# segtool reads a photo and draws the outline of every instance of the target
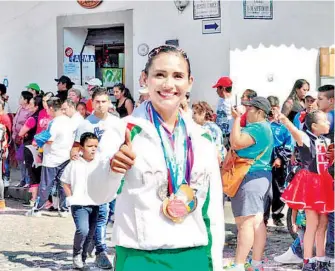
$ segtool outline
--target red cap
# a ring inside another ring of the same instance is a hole
[[[225,87],[231,87],[233,83],[229,77],[221,77],[217,82],[212,88]]]

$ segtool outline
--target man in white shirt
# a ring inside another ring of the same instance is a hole
[[[68,116],[71,120],[72,124],[73,124],[74,138],[75,139],[76,134],[77,130],[80,125],[84,120],[84,119],[80,113],[76,110],[76,104],[73,100],[69,99],[68,99],[64,101],[62,105],[62,111],[64,115]]]
[[[216,124],[221,128],[224,139],[224,144],[226,149],[229,150],[230,147],[229,138],[232,127],[233,121],[232,115],[231,113],[233,105],[232,94],[232,85],[233,83],[229,77],[221,77],[213,87],[217,89],[217,93],[220,98],[218,104],[217,109],[217,113]]]
[[[75,141],[71,153],[71,159],[75,160],[79,158],[79,154],[80,138],[83,133],[89,132],[94,133],[97,137],[99,141],[106,130],[110,127],[117,125],[121,120],[118,118],[108,113],[110,103],[109,96],[107,90],[103,88],[97,87],[94,91],[92,96],[92,100],[93,108],[94,112],[83,121],[78,128],[76,135]],[[111,262],[107,255],[106,234],[106,228],[108,220],[108,204],[104,204],[99,206],[99,217],[98,217],[95,235],[96,259],[96,263],[99,268],[106,269],[112,268]],[[98,150],[99,152],[99,145]]]
[[[35,205],[31,210],[27,212],[27,216],[40,216],[39,210],[42,209],[48,198],[54,185],[57,184],[60,195],[59,214],[62,217],[67,216],[68,212],[66,207],[64,191],[60,185],[60,179],[65,167],[69,162],[71,148],[73,144],[73,125],[70,118],[64,115],[61,109],[61,99],[54,97],[47,100],[48,108],[48,114],[53,118],[50,124],[50,137],[47,142],[43,147],[43,156],[41,177],[41,181],[39,187],[38,196]]]

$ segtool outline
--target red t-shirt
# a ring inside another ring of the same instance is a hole
[[[10,117],[9,118],[8,114],[2,114],[4,115],[0,115],[0,123],[4,125],[9,132],[13,131],[12,130],[12,123]]]
[[[92,99],[88,99],[86,103],[86,108],[88,113],[89,111],[90,115],[93,111],[93,108]]]

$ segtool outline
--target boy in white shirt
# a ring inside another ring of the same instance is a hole
[[[67,199],[68,205],[71,205],[71,211],[76,228],[73,247],[73,267],[80,269],[84,268],[86,257],[87,259],[87,249],[90,242],[93,238],[99,212],[99,204],[95,203],[91,198],[88,190],[93,187],[88,184],[88,176],[96,169],[99,159],[94,157],[98,146],[98,139],[96,135],[87,131],[80,137],[80,149],[83,155],[77,160],[72,160],[66,168],[61,178],[61,180]]]

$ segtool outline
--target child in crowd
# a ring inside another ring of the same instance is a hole
[[[218,125],[213,121],[214,119],[214,112],[213,110],[207,102],[201,101],[203,102],[194,103],[192,106],[193,116],[193,120],[198,124],[202,126],[211,136],[216,146],[218,151],[219,160],[220,164],[223,160],[225,155],[225,151],[222,132]]]
[[[299,152],[303,165],[303,169],[298,172],[282,195],[282,199],[293,209],[304,209],[306,214],[306,230],[303,241],[304,245],[304,262],[303,271],[321,270],[325,271],[329,270],[325,255],[325,242],[328,219],[327,214],[334,211],[334,199],[333,180],[327,169],[332,163],[327,157],[329,142],[323,135],[329,134],[330,125],[326,115],[323,111],[316,110],[306,115],[305,120],[305,131],[301,131],[294,126],[285,115],[280,114],[279,118],[292,134],[297,143]],[[313,259],[313,248],[315,242],[316,244],[316,257]]]
[[[88,246],[93,238],[99,212],[99,206],[90,198],[88,188],[89,186],[87,181],[88,177],[93,170],[95,170],[98,163],[98,159],[94,159],[98,145],[98,139],[96,135],[86,131],[80,138],[80,149],[83,155],[77,160],[72,160],[66,168],[61,178],[61,180],[67,199],[67,204],[71,206],[71,211],[76,228],[73,247],[73,267],[80,269],[84,268],[85,263],[87,256],[87,252]],[[97,186],[96,189],[100,189]]]
[[[285,216],[281,213],[285,205],[280,199],[281,192],[284,188],[284,184],[287,174],[287,170],[294,147],[294,142],[292,137],[290,133],[285,126],[281,124],[278,120],[278,116],[275,112],[280,110],[279,98],[274,96],[270,96],[267,98],[271,106],[271,111],[268,117],[273,135],[274,141],[274,148],[272,153],[272,157],[271,161],[272,165],[272,189],[269,194],[269,200],[264,217],[265,224],[267,224],[270,214],[270,209],[272,209],[272,217],[274,225],[281,227],[285,226],[281,220]]]
[[[77,105],[76,110],[81,114],[83,118],[86,118],[89,114],[89,112],[87,110],[86,104],[83,102],[79,102]]]

